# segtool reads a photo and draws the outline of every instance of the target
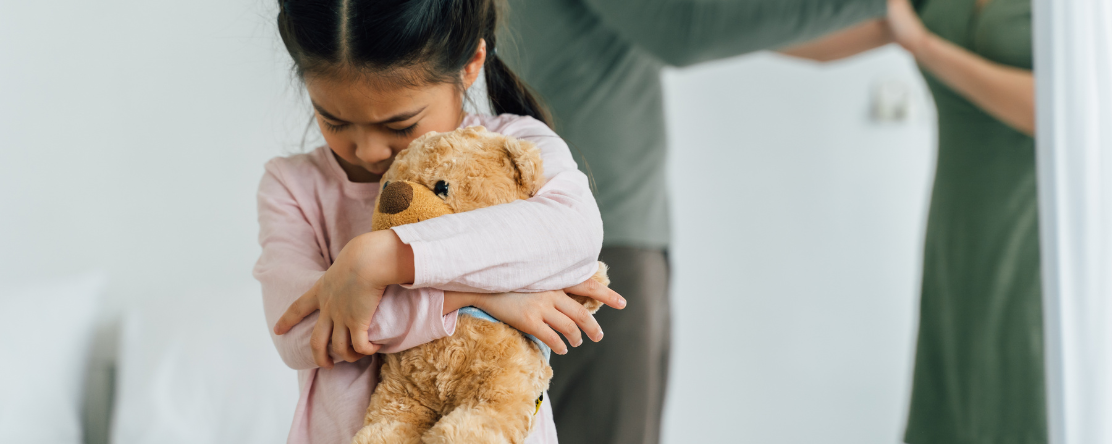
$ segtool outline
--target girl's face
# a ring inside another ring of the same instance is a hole
[[[352,182],[376,182],[389,168],[396,154],[407,147],[414,139],[430,131],[442,132],[455,130],[463,120],[462,95],[458,85],[450,83],[431,84],[413,87],[383,85],[388,82],[373,82],[361,81],[359,76],[351,76],[352,80],[307,76],[305,82],[322,135]],[[485,42],[480,42],[478,50],[462,73],[463,88],[468,88],[476,79],[485,60]]]

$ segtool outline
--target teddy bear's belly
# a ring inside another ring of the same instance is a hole
[[[381,380],[404,383],[407,393],[421,393],[426,406],[445,414],[464,402],[510,402],[532,404],[548,386],[552,373],[538,347],[520,332],[501,322],[493,322],[460,315],[455,334],[403,352],[386,355]]]

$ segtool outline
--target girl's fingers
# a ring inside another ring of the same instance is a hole
[[[343,324],[335,324],[333,328],[332,337],[332,352],[340,358],[348,362],[354,362],[362,357],[351,346],[351,342],[348,329]]]
[[[557,333],[553,330],[544,322],[538,322],[534,324],[530,324],[528,328],[519,330],[537,337],[542,342],[547,345],[555,352],[562,355],[567,353],[567,348]]]
[[[620,310],[626,306],[626,301],[616,292],[596,281],[592,279],[588,280],[574,286],[564,289],[565,293],[573,294],[586,297],[597,300],[609,306]]]
[[[287,333],[290,329],[319,308],[318,300],[316,292],[317,287],[315,286],[297,299],[279,319],[274,328],[275,334],[280,335]]]
[[[562,297],[557,300],[556,308],[577,325],[579,330],[586,334],[592,341],[597,342],[601,340],[603,336],[603,332],[597,321],[585,307],[569,297]]]
[[[368,356],[378,352],[379,346],[370,342],[368,336],[368,326],[356,326],[350,333],[353,348],[357,353]]]
[[[316,364],[322,368],[332,368],[333,363],[328,351],[329,342],[332,334],[332,319],[321,315],[318,319],[312,333],[310,341],[313,356]]]
[[[559,311],[554,310],[546,314],[545,321],[550,327],[563,334],[564,336],[573,347],[577,347],[582,344],[582,336],[577,324],[568,317]]]

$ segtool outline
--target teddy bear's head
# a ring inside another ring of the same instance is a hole
[[[544,180],[540,151],[533,144],[491,132],[480,126],[441,133],[430,133],[416,139],[404,150],[399,153],[381,181],[382,187],[373,213],[372,230],[381,230],[429,219],[447,214],[463,212],[531,197],[540,187]]]

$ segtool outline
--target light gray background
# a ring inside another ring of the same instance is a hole
[[[892,47],[848,62],[821,67],[764,53],[666,74],[671,155],[670,174],[674,221],[674,364],[665,425],[666,442],[845,443],[894,443],[900,440],[906,408],[914,335],[920,247],[933,151],[934,121],[924,89],[909,57]],[[300,151],[309,108],[289,76],[288,63],[273,26],[272,4],[263,1],[0,2],[0,281],[16,284],[100,269],[112,278],[103,317],[108,324],[125,307],[192,288],[231,287],[247,280],[257,254],[254,192],[266,158]],[[870,90],[880,81],[895,79],[911,87],[915,114],[908,122],[880,124],[868,120]],[[25,365],[13,357],[0,357],[0,366]]]

